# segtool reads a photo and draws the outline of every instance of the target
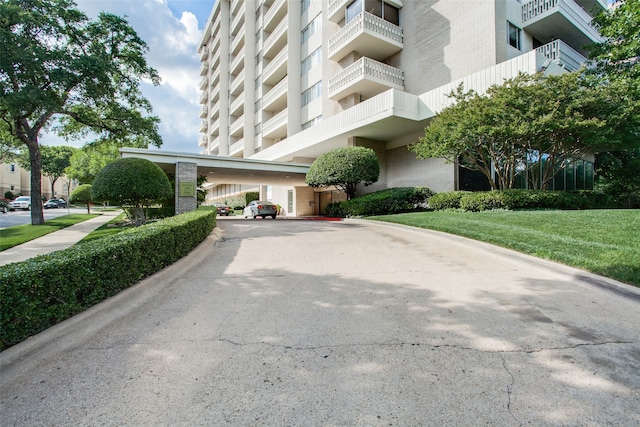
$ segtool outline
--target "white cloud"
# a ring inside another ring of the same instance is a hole
[[[165,0],[112,0],[108,1],[94,0],[76,0],[79,9],[83,10],[90,18],[95,19],[101,10],[120,16],[124,16],[149,47],[147,58],[148,64],[157,70],[162,80],[161,86],[155,87],[148,83],[142,83],[143,94],[151,101],[154,110],[153,114],[161,118],[160,131],[163,141],[162,149],[171,151],[198,152],[198,130],[200,122],[199,115],[200,107],[198,103],[200,78],[199,73],[200,64],[197,49],[201,36],[199,26],[204,26],[205,17],[199,22],[195,14],[187,10],[181,10],[176,17]],[[59,138],[50,135],[46,135],[40,140],[46,144],[59,145]]]

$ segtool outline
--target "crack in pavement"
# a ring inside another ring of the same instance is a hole
[[[607,341],[592,343],[580,343],[569,346],[541,348],[525,350],[485,350],[451,344],[408,343],[404,342],[398,343],[356,343],[346,344],[324,345],[301,347],[297,347],[260,341],[254,342],[239,342],[224,338],[218,338],[217,341],[222,342],[226,342],[236,346],[265,345],[274,348],[280,348],[304,351],[307,350],[312,350],[336,348],[386,346],[386,347],[403,346],[420,346],[436,348],[450,348],[474,351],[482,353],[507,354],[510,353],[521,353],[525,354],[538,353],[546,351],[554,351],[574,349],[581,347],[591,347],[615,344],[635,344],[635,342],[629,341]]]
[[[517,421],[519,425],[522,425],[521,421],[512,413],[511,408],[511,396],[515,382],[515,378],[507,366],[506,361],[504,354],[500,354],[500,359],[501,357],[503,367],[510,377],[512,382],[506,386],[507,400],[507,404],[506,406],[508,414],[516,421]]]

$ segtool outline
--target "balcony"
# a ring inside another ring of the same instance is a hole
[[[287,75],[287,64],[288,60],[287,49],[282,49],[282,51],[265,66],[263,72],[263,83],[265,84],[274,85]]]
[[[205,90],[207,88],[209,81],[208,76],[207,78],[206,76],[202,78],[200,84],[200,88],[201,90]]]
[[[199,139],[198,145],[202,147],[205,147],[207,143],[207,139],[206,136],[201,136]]]
[[[202,62],[200,69],[200,76],[206,76],[206,75],[208,71],[208,62],[204,61],[206,62]]]
[[[287,13],[287,9],[286,0],[275,0],[266,13],[264,18],[264,22],[263,27],[266,31],[270,32],[286,17]]]
[[[219,135],[220,125],[220,120],[217,120],[211,123],[210,134],[213,138],[214,137]]]
[[[596,29],[591,25],[592,17],[573,0],[532,0],[522,5],[522,16],[523,28],[534,37],[542,42],[549,42],[555,39],[561,39],[580,53],[585,53],[584,47],[595,42],[600,42],[602,39]]]
[[[329,46],[328,51],[329,59],[336,61],[340,60],[350,52],[355,51],[364,56],[374,59],[381,60],[389,57],[403,48],[403,32],[402,28],[370,13],[366,12],[362,12],[341,29],[336,35],[329,39]]]
[[[199,130],[200,133],[205,133],[207,131],[208,127],[207,121],[206,120],[202,120],[201,123]]]
[[[206,104],[208,99],[208,95],[207,91],[204,91],[201,95],[199,99],[199,104]]]
[[[263,52],[263,56],[266,58],[272,58],[286,46],[287,42],[287,32],[288,24],[287,20],[283,20],[274,31],[269,34],[264,43]]]
[[[345,18],[345,10],[347,5],[354,0],[329,0],[327,10],[328,14],[328,18],[331,22],[338,23]],[[385,0],[385,3],[389,3],[399,9],[403,7],[403,0]]]
[[[244,46],[236,56],[235,54],[235,56],[231,62],[230,71],[231,74],[234,75],[238,74],[241,68],[244,67]]]
[[[571,72],[579,70],[581,66],[589,60],[565,43],[559,39],[537,48],[536,51],[562,66],[567,70]]]
[[[240,115],[236,120],[231,123],[229,130],[230,135],[233,136],[240,137],[238,136],[243,136],[244,132],[244,115]]]
[[[275,86],[268,91],[263,97],[263,104],[262,109],[266,111],[279,111],[287,106],[287,91],[288,79],[289,78],[285,77]]]
[[[212,69],[213,67],[214,69],[218,67],[220,59],[220,50],[218,49],[213,53],[213,57],[211,61],[212,65]]]
[[[245,31],[243,26],[240,31],[235,35],[231,44],[230,53],[233,55],[237,55],[240,50],[244,45],[245,41]]]
[[[404,90],[404,75],[403,71],[380,62],[367,58],[362,58],[357,61],[329,80],[329,98],[339,100],[350,94],[357,93],[361,94],[364,98],[369,98],[392,88]]]
[[[211,141],[209,145],[209,154],[212,154],[217,153],[220,143],[220,139],[221,138],[217,137]]]
[[[199,117],[203,119],[207,117],[208,111],[207,106],[203,106],[200,111]]]
[[[229,156],[234,157],[242,158],[243,156],[244,144],[244,139],[242,138],[232,143],[229,149]]]
[[[263,138],[278,139],[287,136],[288,109],[286,108],[265,122],[262,130]]]
[[[219,104],[216,104],[211,106],[209,114],[209,118],[211,121],[212,122],[218,119],[219,118],[220,108]]]
[[[239,26],[244,24],[244,18],[245,14],[244,12],[244,8],[241,9],[243,10],[236,12],[232,13],[232,16],[234,16],[234,18],[231,24],[231,34],[237,34]]]
[[[245,99],[244,92],[238,96],[233,101],[230,106],[230,110],[229,110],[231,115],[234,116],[242,115],[244,112],[244,103]]]
[[[245,70],[243,69],[232,81],[230,85],[230,94],[234,96],[236,96],[240,94],[244,89],[244,82]]]
[[[216,85],[211,93],[211,101],[212,103],[216,103],[219,99],[220,91],[220,86],[218,85]]]

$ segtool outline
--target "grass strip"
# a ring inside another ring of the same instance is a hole
[[[98,216],[94,214],[71,214],[46,220],[44,225],[35,225],[27,224],[10,227],[0,230],[0,251],[3,251],[26,242],[59,230]]]
[[[107,223],[101,226],[95,230],[90,233],[81,240],[80,243],[84,243],[89,241],[106,237],[114,235],[129,228],[131,228],[134,226],[119,226],[119,224],[125,222],[126,218],[126,213],[122,213]]]
[[[542,258],[555,261],[628,283],[640,286],[640,210],[587,210],[583,211],[506,211],[468,212],[444,211],[413,213],[370,217],[372,219],[441,231],[486,242]]]

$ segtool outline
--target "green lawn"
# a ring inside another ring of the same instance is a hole
[[[589,210],[585,211],[491,211],[478,213],[445,211],[414,213],[369,217],[371,219],[442,231],[494,244],[543,258],[559,262],[618,280],[640,286],[640,210]]]
[[[133,227],[131,226],[116,226],[117,224],[122,223],[126,220],[126,213],[122,213],[110,221],[106,224],[104,224],[95,230],[90,233],[82,239],[80,243],[86,242],[92,240],[97,239],[116,234],[124,230]]]
[[[35,226],[28,224],[10,227],[0,230],[0,251],[2,251],[53,232],[87,220],[96,216],[95,214],[72,214],[58,217],[50,220],[46,220],[44,225]]]

